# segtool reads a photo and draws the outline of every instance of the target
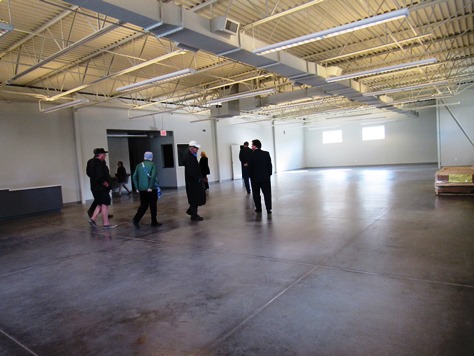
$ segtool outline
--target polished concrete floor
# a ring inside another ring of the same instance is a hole
[[[130,221],[138,205],[137,196],[115,198],[111,210],[119,227],[111,231],[94,230],[87,224],[86,207],[78,204],[66,206],[61,212],[0,223],[0,355],[474,355],[474,196],[434,196],[435,164],[344,169],[319,169],[281,173],[273,176],[273,215],[255,215],[251,196],[247,195],[240,180],[211,184],[207,205],[199,209],[205,221],[193,223],[185,213],[187,207],[184,189],[166,191],[159,203],[159,220],[164,225],[157,228],[150,227],[149,213],[144,216],[141,230],[135,230]]]

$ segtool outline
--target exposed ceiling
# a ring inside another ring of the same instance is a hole
[[[245,122],[266,120],[287,121],[303,121],[307,124],[331,120],[355,120],[370,114],[372,118],[386,117],[398,112],[408,112],[431,103],[427,100],[454,96],[474,85],[474,2],[466,0],[404,1],[314,0],[183,0],[169,1],[147,0],[70,0],[0,0],[0,26],[6,33],[0,37],[0,100],[38,101],[40,111],[62,108],[57,106],[73,102],[79,107],[95,105],[119,105],[130,109],[129,117],[138,117],[146,112],[181,112],[215,118],[238,116]],[[351,27],[344,33],[338,33],[304,44],[267,54],[254,53],[257,49],[310,34],[334,31]],[[215,105],[213,100],[244,92],[273,88],[273,92]],[[136,88],[127,88],[132,84],[192,68],[190,75],[153,83]],[[408,10],[408,16],[359,29],[356,25],[374,21],[382,16]],[[222,24],[240,24],[237,33],[231,34],[221,26],[220,20],[228,20]],[[354,78],[330,82],[332,78],[355,73]],[[412,67],[404,70],[401,66],[414,62]],[[380,69],[391,69],[379,74]]]

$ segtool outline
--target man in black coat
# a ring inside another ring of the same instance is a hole
[[[196,221],[200,221],[204,219],[198,215],[198,207],[206,204],[206,197],[204,183],[197,157],[197,153],[200,147],[200,145],[195,141],[189,141],[189,149],[183,159],[185,170],[185,180],[186,190],[189,206],[186,213],[191,216],[191,220]]]
[[[241,163],[242,175],[246,189],[248,195],[251,191],[250,188],[249,178],[248,167],[248,163],[252,154],[252,150],[248,147],[249,143],[246,141],[241,149],[239,153],[239,159]]]
[[[264,198],[266,209],[268,214],[272,214],[272,208],[271,185],[270,178],[272,174],[272,167],[271,158],[269,152],[261,150],[261,142],[256,139],[252,141],[252,148],[253,152],[249,160],[249,174],[251,181],[254,201],[257,213],[262,213],[262,208],[260,190],[262,191]]]

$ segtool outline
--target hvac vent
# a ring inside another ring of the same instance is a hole
[[[210,108],[210,117],[213,118],[227,118],[240,115],[240,108],[239,101],[234,101],[230,102],[226,102],[219,105],[212,105]]]
[[[341,76],[342,72],[342,69],[336,66],[331,66],[326,68],[326,78],[337,77],[337,76]]]
[[[234,21],[230,20],[225,16],[219,16],[212,19],[211,20],[210,24],[211,28],[211,32],[223,32],[225,33],[234,35],[238,33],[239,28],[240,24]]]

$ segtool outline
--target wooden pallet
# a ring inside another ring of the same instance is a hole
[[[437,171],[435,175],[435,191],[436,195],[445,194],[453,194],[474,195],[474,170],[472,166],[462,166],[460,167],[444,167]]]

